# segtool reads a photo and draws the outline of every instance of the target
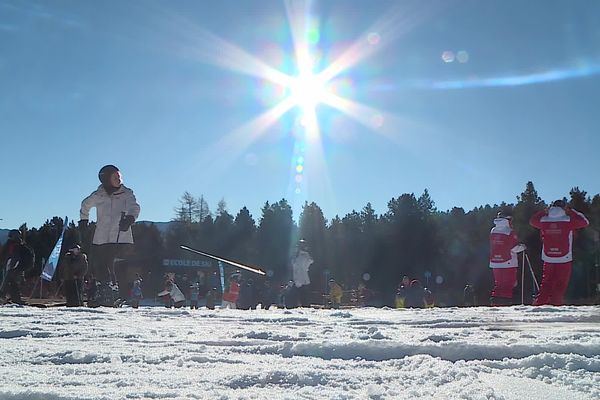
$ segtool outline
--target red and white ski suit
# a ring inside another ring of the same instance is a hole
[[[517,257],[517,253],[524,250],[525,246],[520,244],[516,234],[512,228],[508,219],[504,218],[497,218],[493,221],[495,225],[490,232],[490,254],[489,267],[493,269],[495,284],[494,288],[491,293],[491,297],[498,298],[512,299],[513,295],[513,290],[517,285],[517,270],[518,264]]]
[[[560,305],[564,304],[564,297],[570,278],[573,258],[572,253],[573,231],[584,228],[590,224],[587,218],[580,212],[570,209],[565,209],[558,207],[551,207],[547,210],[542,210],[533,215],[529,221],[532,226],[540,230],[543,242],[542,253],[542,258],[544,262],[542,282],[539,293],[533,305],[541,305],[545,304]]]
[[[231,280],[230,283],[229,289],[224,292],[222,298],[222,308],[228,308],[235,309],[237,301],[239,297],[240,289],[240,285],[236,280]]]

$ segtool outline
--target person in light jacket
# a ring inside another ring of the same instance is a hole
[[[296,287],[296,292],[298,301],[301,307],[307,307],[310,305],[309,298],[310,279],[309,274],[309,270],[314,261],[308,250],[308,246],[305,240],[301,239],[298,244],[296,255],[291,261],[292,271],[292,278]]]
[[[97,220],[92,242],[90,254],[91,271],[95,279],[99,281],[100,297],[99,301],[100,305],[112,305],[107,296],[102,296],[103,288],[108,292],[110,283],[117,284],[119,288],[119,296],[122,300],[128,297],[128,289],[125,279],[125,272],[122,267],[115,270],[115,259],[125,253],[128,247],[133,246],[134,240],[131,227],[138,217],[140,212],[140,207],[132,190],[123,185],[122,176],[118,168],[113,165],[106,165],[100,169],[98,176],[101,184],[98,188],[82,201],[81,205],[79,226],[81,231],[86,232],[91,208],[96,208]]]

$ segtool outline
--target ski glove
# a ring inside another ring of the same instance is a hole
[[[119,226],[119,230],[124,232],[125,230],[126,232],[135,221],[135,217],[131,215],[125,215],[120,221]]]

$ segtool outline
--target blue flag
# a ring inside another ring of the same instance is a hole
[[[221,288],[222,289],[221,291],[223,294],[225,287],[225,282],[224,271],[224,267],[221,261],[218,261],[219,270],[220,274]]]
[[[68,219],[69,218],[65,217],[63,228],[60,236],[45,264],[43,270],[40,277],[47,281],[51,281],[53,277],[57,267],[59,260],[65,231],[68,225]]]

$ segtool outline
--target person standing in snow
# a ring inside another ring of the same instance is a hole
[[[239,296],[240,292],[240,284],[238,281],[240,275],[236,273],[229,278],[229,285],[223,293],[222,300],[221,308],[227,308],[236,309]]]
[[[98,175],[101,185],[81,202],[79,227],[82,232],[87,230],[90,209],[96,207],[97,220],[92,242],[90,258],[92,273],[98,281],[97,300],[98,305],[113,306],[110,282],[119,285],[119,295],[120,299],[126,299],[128,294],[128,287],[124,279],[125,273],[121,268],[114,270],[115,258],[120,256],[133,246],[134,241],[131,227],[139,215],[140,207],[132,190],[123,185],[122,176],[118,168],[113,165],[106,165],[100,169]]]
[[[9,230],[8,239],[0,254],[0,267],[3,270],[2,281],[0,285],[0,304],[5,302],[5,296],[10,297],[10,302],[18,304],[25,304],[21,297],[21,285],[23,281],[25,271],[33,266],[35,257],[32,249],[24,243],[21,233],[18,229]]]
[[[298,247],[296,255],[291,263],[292,267],[292,279],[297,289],[298,300],[301,307],[307,307],[310,305],[308,297],[308,291],[310,283],[309,270],[314,261],[308,251],[308,247],[305,240],[301,239],[298,244]]]
[[[61,279],[63,282],[63,289],[67,307],[76,307],[83,306],[83,280],[88,268],[88,263],[87,256],[82,252],[81,247],[77,244],[73,244],[68,250],[62,260],[59,270]]]
[[[526,247],[524,244],[520,244],[517,236],[512,227],[512,218],[507,211],[503,211],[498,213],[496,218],[493,221],[495,225],[491,230],[489,238],[490,246],[489,267],[493,272],[495,284],[490,296],[490,305],[495,306],[508,305],[512,305],[513,291],[518,284],[517,275],[517,270],[518,266],[517,253],[524,251]]]
[[[216,287],[208,290],[206,294],[206,308],[214,311],[215,307],[216,296],[218,292]]]
[[[200,294],[200,282],[196,282],[191,285],[190,286],[190,309],[198,309],[198,302]]]
[[[167,275],[165,282],[164,290],[157,294],[159,297],[163,297],[165,305],[165,307],[169,308],[173,307],[177,308],[181,308],[185,303],[186,298],[180,289],[175,282],[173,277]]]
[[[426,293],[420,281],[415,279],[411,281],[410,285],[411,286],[407,288],[405,297],[404,306],[406,308],[424,308],[427,306],[425,298]]]
[[[136,274],[136,277],[132,284],[132,286],[130,296],[130,301],[132,308],[138,308],[141,300],[143,299],[143,294],[141,284],[142,286],[142,279],[139,274]]]
[[[297,293],[297,289],[295,285],[293,280],[291,280],[281,289],[281,304],[284,308],[289,309],[296,308],[298,304]]]
[[[259,300],[262,309],[268,310],[272,305],[277,303],[277,298],[276,300],[277,295],[270,280],[265,280],[262,285],[263,285],[262,290],[259,291]]]
[[[463,290],[463,306],[466,307],[471,307],[476,305],[475,290],[473,286],[469,284],[467,284]]]
[[[329,279],[329,295],[331,306],[334,309],[339,309],[342,301],[343,291],[342,287],[333,279]]]
[[[240,291],[237,303],[237,308],[245,310],[256,309],[258,302],[258,298],[256,288],[253,279],[249,278],[245,279],[242,279],[240,283]]]
[[[570,279],[573,257],[572,252],[573,232],[578,229],[582,229],[589,225],[588,219],[581,213],[568,207],[563,200],[557,200],[547,209],[542,210],[533,215],[530,220],[530,225],[540,230],[543,244],[542,248],[543,274],[539,293],[535,300],[533,305],[541,305],[550,304],[559,306],[564,304],[564,296]]]
[[[407,291],[410,287],[410,281],[409,277],[405,275],[400,283],[397,288],[395,298],[395,304],[396,308],[404,308],[405,304],[404,306]]]

